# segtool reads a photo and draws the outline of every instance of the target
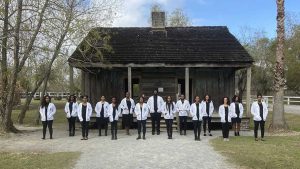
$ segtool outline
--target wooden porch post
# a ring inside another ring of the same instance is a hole
[[[185,69],[185,96],[188,101],[189,99],[189,69],[187,66]]]
[[[128,91],[130,94],[131,97],[133,95],[131,94],[132,92],[132,76],[131,67],[128,67]]]
[[[251,95],[251,67],[250,67],[248,68],[247,69],[247,77],[246,92],[246,113],[247,117],[250,117],[251,115],[250,109]]]
[[[81,71],[81,95],[85,95],[86,94],[85,91],[85,81],[86,81],[85,77],[85,73],[82,69]]]

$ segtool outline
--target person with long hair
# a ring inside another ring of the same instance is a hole
[[[82,102],[79,104],[78,109],[78,116],[80,123],[81,121],[82,131],[82,139],[80,140],[88,140],[89,128],[90,116],[91,118],[92,112],[92,107],[90,103],[88,101],[88,96],[86,95],[85,94],[82,98]]]
[[[105,132],[105,136],[107,136],[108,124],[109,119],[108,116],[108,111],[109,103],[105,101],[105,96],[101,96],[100,101],[96,104],[95,108],[96,116],[96,120],[98,127],[99,132],[98,135],[101,136],[101,130],[104,125]]]
[[[167,96],[166,99],[165,103],[163,105],[162,109],[162,113],[163,113],[167,128],[168,138],[168,139],[172,139],[173,128],[172,127],[173,121],[176,111],[175,103],[172,101],[172,97],[171,96]]]
[[[190,108],[190,104],[188,100],[186,100],[184,95],[182,93],[180,96],[180,100],[177,101],[176,106],[177,111],[179,115],[180,129],[180,135],[186,135],[187,125],[187,118]],[[184,133],[181,132],[184,131]]]
[[[142,137],[145,141],[146,137],[145,138],[146,130],[146,122],[149,112],[149,108],[147,104],[148,103],[144,103],[144,97],[141,96],[139,99],[139,103],[136,104],[134,112],[135,112],[137,120],[138,130],[138,135],[137,140],[141,139],[141,132],[143,129],[143,137]]]
[[[240,97],[236,95],[234,95],[232,99],[232,103],[230,105],[231,110],[236,118],[232,118],[232,127],[235,133],[235,136],[240,136],[240,130],[241,120],[243,116],[243,106],[241,102]]]
[[[111,101],[111,105],[110,103],[108,110],[108,114],[111,125],[111,133],[112,137],[111,140],[117,140],[117,126],[120,114],[120,111],[117,103],[117,99],[116,97],[112,97]]]
[[[228,97],[224,97],[222,100],[222,105],[219,106],[219,116],[221,117],[222,129],[223,140],[225,141],[229,141],[229,126],[231,122],[231,118],[235,117],[230,108],[230,101]]]
[[[194,103],[191,105],[190,110],[190,115],[191,113],[194,129],[195,141],[200,141],[201,125],[203,117],[202,110],[201,112],[202,108],[202,104],[200,102],[200,98],[199,96],[195,96]]]
[[[211,121],[212,115],[214,110],[214,106],[210,96],[207,93],[204,97],[204,100],[202,102],[202,106],[203,122],[203,126],[204,136],[208,135],[206,134],[206,130],[208,127],[209,136],[212,136],[211,131],[212,126]]]
[[[43,127],[43,135],[42,139],[45,139],[46,134],[46,130],[48,126],[50,137],[50,139],[53,139],[53,130],[52,126],[54,118],[54,114],[56,113],[56,108],[54,104],[52,103],[51,102],[51,97],[48,95],[47,95],[43,97],[40,107],[39,111]]]
[[[253,102],[251,108],[251,114],[253,115],[254,125],[254,133],[255,141],[258,141],[258,129],[260,125],[261,133],[261,141],[265,141],[264,138],[264,129],[265,123],[268,113],[268,109],[266,104],[262,99],[262,94],[258,93],[260,94],[257,94],[257,101]]]
[[[135,108],[135,104],[134,100],[130,97],[130,92],[126,92],[126,95],[124,99],[123,98],[120,104],[120,107],[122,115],[122,121],[124,125],[126,132],[127,135],[130,135],[129,130],[131,127],[133,119],[133,113]]]
[[[76,101],[76,96],[74,95],[70,95],[66,104],[64,110],[65,111],[69,126],[69,136],[74,136],[75,134],[75,123],[77,116],[78,105]]]

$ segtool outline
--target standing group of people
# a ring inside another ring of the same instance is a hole
[[[152,135],[160,135],[160,126],[161,116],[163,115],[166,125],[168,139],[172,139],[173,127],[173,121],[176,114],[178,111],[180,130],[180,135],[186,135],[187,125],[187,117],[191,115],[194,128],[195,141],[200,141],[201,129],[203,126],[204,136],[212,136],[211,132],[212,126],[211,120],[214,109],[213,103],[209,95],[205,95],[202,101],[199,96],[195,97],[194,102],[190,105],[189,101],[185,99],[185,95],[181,95],[179,100],[175,103],[171,96],[167,96],[165,100],[160,96],[158,96],[157,90],[154,90],[153,96],[150,97],[146,103],[145,99],[142,95],[136,105],[134,101],[130,96],[129,92],[126,93],[126,97],[118,105],[116,97],[112,97],[110,105],[106,100],[105,96],[101,96],[95,107],[96,117],[96,121],[99,131],[98,135],[103,136],[101,131],[104,127],[104,135],[107,136],[108,124],[110,121],[111,125],[111,140],[117,140],[118,119],[121,115],[127,135],[131,135],[129,131],[133,120],[133,114],[136,115],[138,130],[138,135],[137,140],[142,139],[146,139],[146,121],[150,113],[152,123]],[[88,140],[89,124],[93,110],[92,106],[88,101],[88,96],[82,96],[82,102],[78,104],[75,95],[70,95],[68,101],[65,106],[65,111],[69,126],[69,136],[75,136],[75,123],[77,118],[79,119],[82,129],[82,140]],[[222,103],[219,107],[219,116],[221,117],[222,129],[222,133],[224,141],[229,141],[229,130],[231,123],[236,137],[239,136],[241,120],[243,116],[243,106],[239,97],[235,95],[232,99],[232,104],[227,96],[223,98]],[[261,131],[261,140],[264,141],[264,126],[268,111],[266,104],[262,100],[262,94],[257,94],[257,101],[252,104],[251,109],[251,113],[253,116],[255,126],[254,131],[255,140],[258,141],[257,131],[260,125]],[[41,120],[43,124],[43,135],[42,139],[45,139],[46,129],[48,126],[50,135],[50,139],[52,139],[53,129],[52,130],[53,119],[56,109],[49,96],[45,96],[40,107]],[[208,133],[206,132],[208,128]]]

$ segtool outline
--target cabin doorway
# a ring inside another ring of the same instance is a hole
[[[178,79],[178,86],[179,88],[178,91],[179,89],[178,93],[186,95],[185,92],[185,79]],[[189,100],[190,103],[193,103],[193,99],[194,95],[193,97],[192,86],[193,86],[192,83],[192,79],[189,79],[189,98],[185,98],[188,100]]]

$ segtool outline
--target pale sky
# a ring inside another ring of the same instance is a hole
[[[228,26],[230,31],[235,35],[239,34],[242,27],[248,27],[265,31],[267,36],[271,37],[275,37],[276,33],[276,0],[125,0],[118,18],[114,21],[113,26],[118,27],[145,27],[149,26],[150,9],[152,4],[157,3],[161,4],[164,10],[170,13],[170,12],[176,8],[182,8],[192,22],[192,26]],[[286,12],[296,14],[300,14],[300,0],[286,0]]]

